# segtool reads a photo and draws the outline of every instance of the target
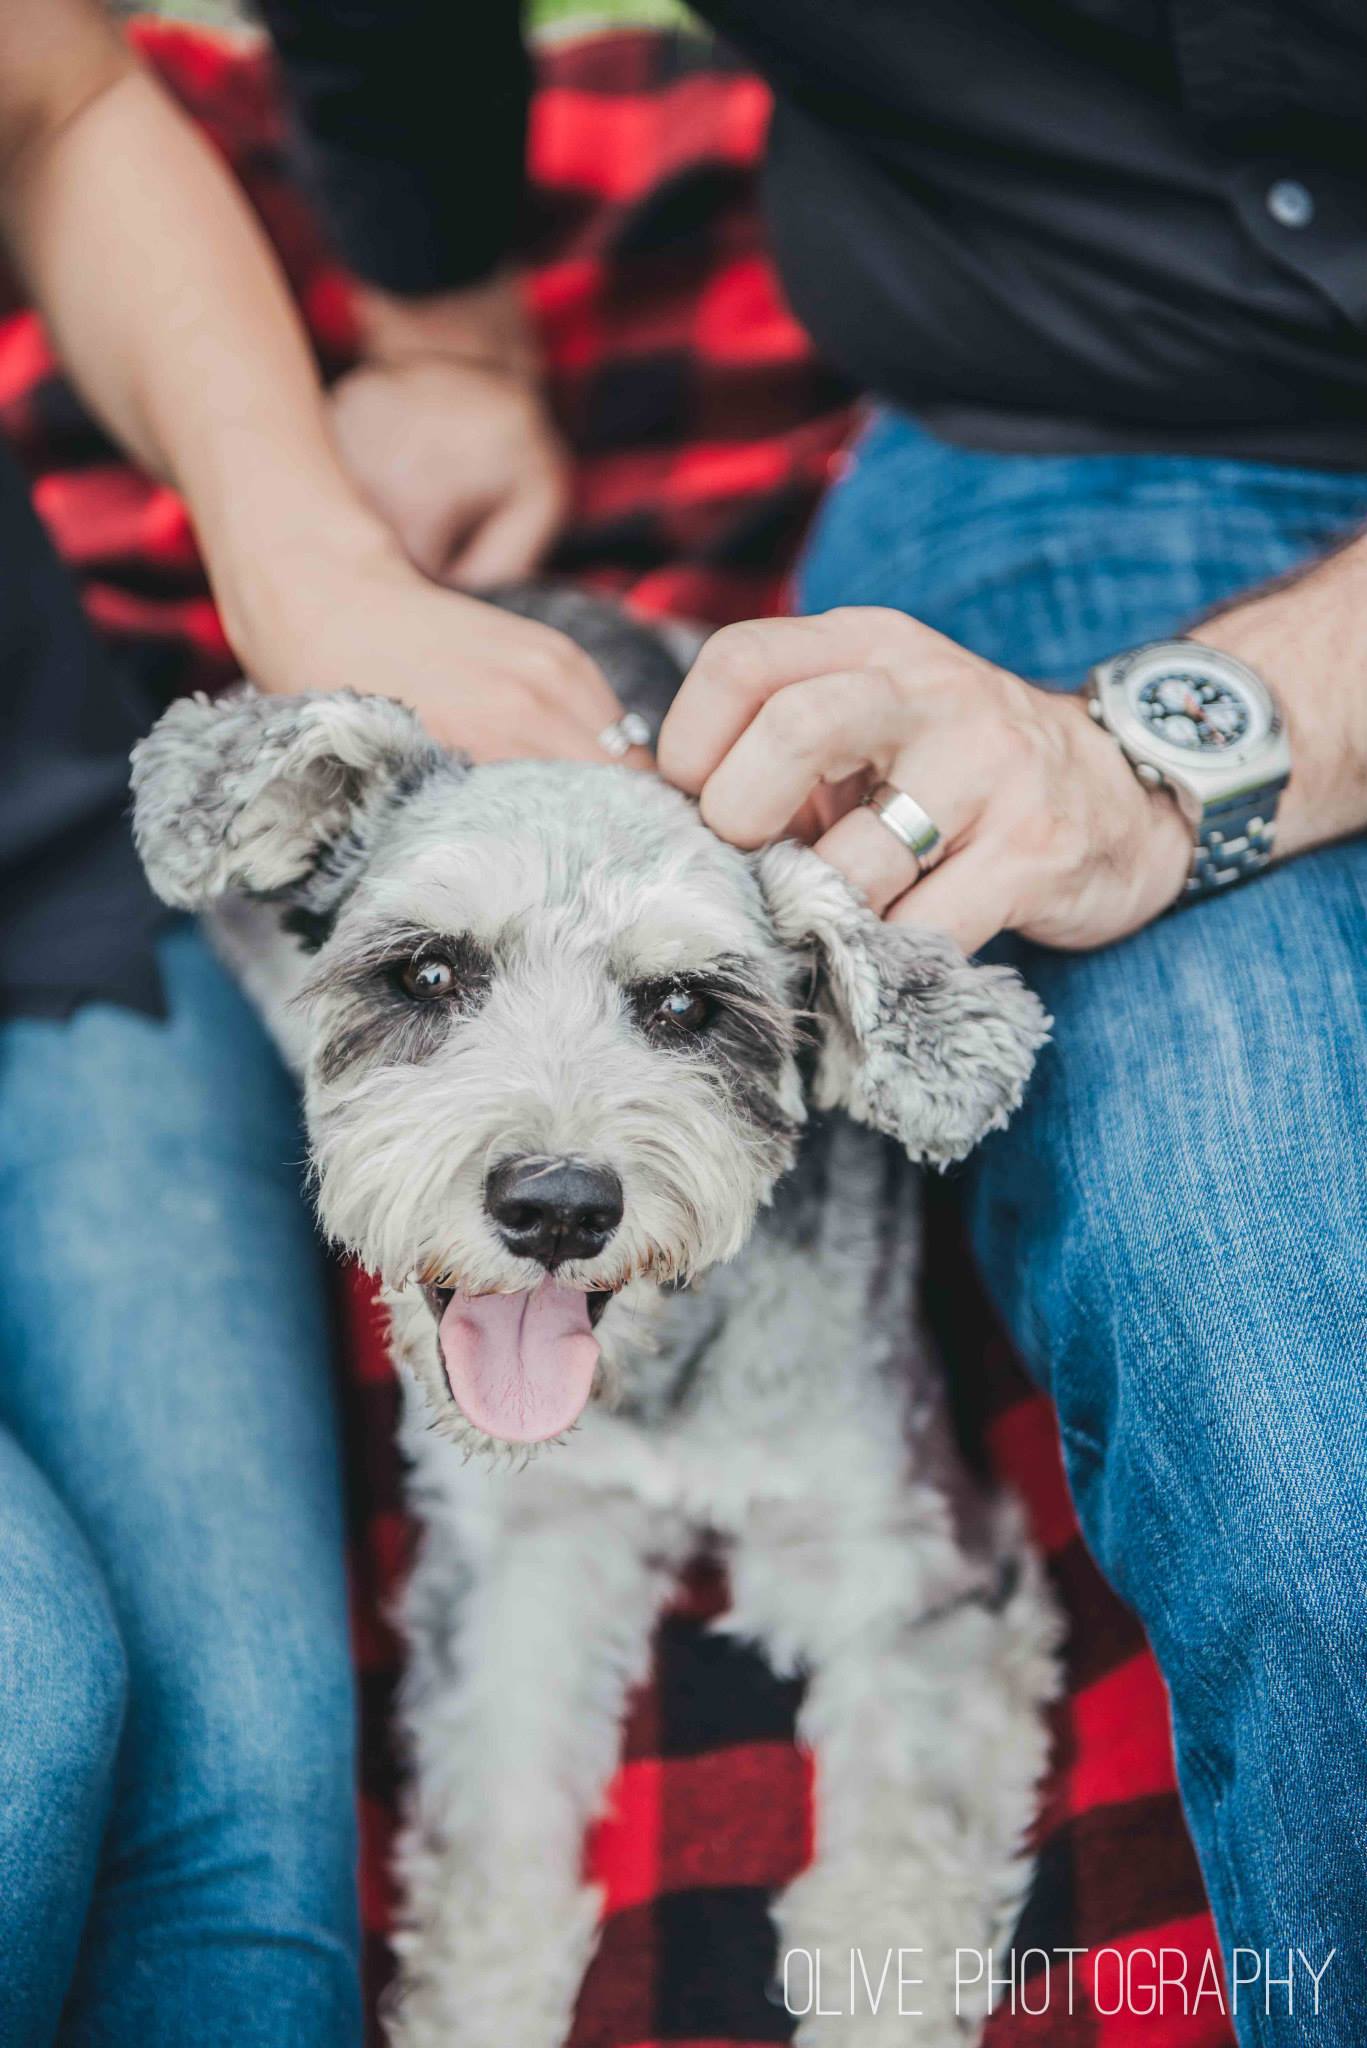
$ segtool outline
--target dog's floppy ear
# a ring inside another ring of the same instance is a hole
[[[811,955],[820,1044],[815,1089],[817,1107],[842,1107],[856,1119],[899,1139],[911,1156],[941,1166],[963,1157],[987,1132],[1004,1124],[1021,1099],[1037,1050],[1047,1037],[1050,1021],[1036,997],[1012,969],[971,965],[948,938],[928,930],[882,923],[837,871],[804,847],[787,841],[757,855],[758,876],[779,940]]]
[[[413,712],[392,700],[346,692],[271,698],[244,687],[214,701],[201,695],[175,702],[133,752],[134,830],[139,853],[156,894],[175,907],[199,909],[230,890],[275,897],[307,881],[321,883],[310,895],[326,895],[324,868],[339,884],[349,851],[359,856],[378,816],[440,764],[452,760],[427,737]]]

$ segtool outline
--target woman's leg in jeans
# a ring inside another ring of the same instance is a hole
[[[127,1678],[123,1649],[106,1588],[88,1546],[49,1485],[11,1438],[0,1430],[0,2040],[9,2048],[42,2048],[53,2039],[92,1895],[110,1803],[125,1709]]]
[[[293,1092],[250,1010],[193,929],[177,927],[161,946],[170,1013],[165,1023],[95,1005],[61,1025],[20,1020],[0,1034],[0,1417],[79,1529],[104,1583],[128,1667],[128,1700],[102,1859],[58,2039],[72,2048],[277,2048],[288,2041],[347,2048],[359,2039],[351,1672],[326,1279],[298,1179],[302,1147]]]
[[[1295,2018],[1282,1990],[1246,1989],[1236,2023],[1245,2042],[1312,2038],[1324,2048],[1353,2048],[1367,2007],[1367,1790],[1353,1760],[1367,1751],[1367,1322],[1367,841],[1299,860],[1229,897],[1167,918],[1122,944],[1085,956],[1009,947],[1055,1017],[1054,1037],[1014,1123],[977,1153],[963,1183],[978,1254],[1026,1359],[1057,1399],[1072,1490],[1092,1550],[1144,1621],[1170,1688],[1181,1788],[1225,1947],[1269,1952],[1279,1978],[1296,1948],[1323,1974],[1318,2019],[1309,1971],[1295,1959]],[[1199,610],[1294,564],[1367,515],[1367,480],[1162,458],[1023,461],[942,449],[910,425],[880,424],[815,534],[801,596],[813,610],[837,602],[895,603],[1032,679],[1076,686],[1091,660],[1178,630]],[[912,792],[934,814],[935,791]]]

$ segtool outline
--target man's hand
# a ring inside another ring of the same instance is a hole
[[[569,463],[545,404],[534,343],[512,280],[428,300],[408,302],[363,289],[357,301],[366,361],[336,385],[332,398],[334,432],[346,467],[415,563],[434,580],[476,589],[524,576],[541,562],[561,527],[569,497]]]
[[[1042,692],[897,611],[852,607],[808,618],[755,621],[721,630],[704,646],[660,734],[659,761],[665,775],[700,798],[704,821],[733,844],[753,848],[794,829],[862,890],[880,914],[945,929],[971,954],[1004,928],[1062,948],[1088,948],[1122,936],[1160,914],[1178,895],[1190,863],[1193,834],[1169,797],[1144,790],[1112,739],[1094,725],[1079,697]],[[947,846],[943,863],[917,883],[915,859],[858,799],[880,778],[911,794],[936,822]]]

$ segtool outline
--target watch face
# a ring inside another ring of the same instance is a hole
[[[1250,730],[1250,711],[1246,700],[1227,683],[1176,670],[1144,682],[1135,692],[1134,709],[1151,733],[1168,744],[1190,751],[1223,749],[1237,744]]]
[[[1125,695],[1129,711],[1147,740],[1192,761],[1215,763],[1255,744],[1267,736],[1271,723],[1271,702],[1251,675],[1245,683],[1236,665],[1198,647],[1178,646],[1144,652],[1126,676]]]

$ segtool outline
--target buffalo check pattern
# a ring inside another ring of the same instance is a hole
[[[652,611],[717,622],[780,608],[787,566],[819,492],[838,470],[853,420],[850,398],[787,313],[763,247],[755,185],[769,108],[765,88],[701,38],[620,31],[557,45],[544,55],[532,129],[526,256],[556,404],[577,456],[577,508],[557,567]],[[1161,2019],[1114,2008],[1125,1961],[1163,1951],[1166,1976],[1195,1982],[1216,1941],[1177,1799],[1164,1688],[1135,1620],[1102,1583],[1078,1536],[1050,1408],[1024,1377],[986,1303],[963,1246],[950,1181],[932,1192],[927,1310],[951,1369],[968,1455],[1023,1494],[1069,1621],[1067,1692],[1056,1713],[1054,1760],[1038,1825],[1039,1870],[1015,1942],[1022,1978],[988,2023],[988,2048],[1224,2048],[1231,2038],[1220,2000],[1208,1993],[1186,2012],[1169,1996]],[[581,1997],[570,2048],[749,2048],[790,2039],[794,2023],[777,1997],[767,1901],[811,1856],[814,1766],[792,1740],[798,1689],[775,1679],[749,1649],[708,1626],[726,1607],[725,1583],[700,1563],[659,1625],[653,1678],[631,1705],[619,1771],[584,1853],[605,1900],[601,1942]],[[15,310],[0,322],[0,421],[27,467],[41,514],[76,575],[90,616],[160,696],[226,682],[232,666],[179,501],[126,467],[61,378],[37,321]],[[385,1977],[391,1905],[387,1856],[401,1776],[388,1728],[398,1647],[387,1618],[409,1544],[392,1435],[397,1398],[368,1284],[353,1271],[338,1279],[353,1513],[355,1638],[364,1719],[362,1883],[372,2005]],[[255,43],[151,26],[138,32],[143,52],[236,170],[289,272],[327,375],[344,368],[352,351],[347,284],[293,175],[269,60]],[[1062,1950],[1074,1950],[1071,1997],[1057,1984]],[[1047,2012],[1038,2007],[1047,1956],[1055,1973]]]

